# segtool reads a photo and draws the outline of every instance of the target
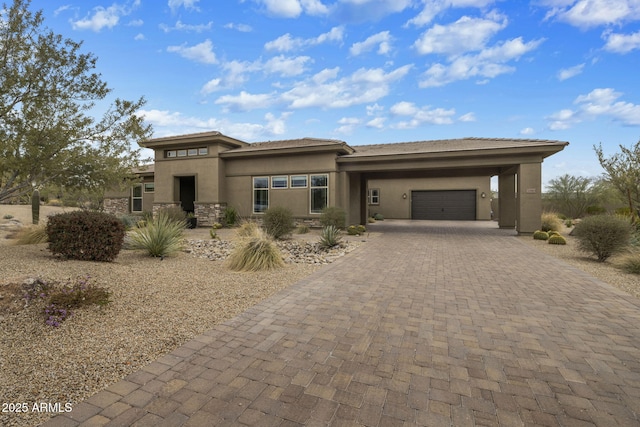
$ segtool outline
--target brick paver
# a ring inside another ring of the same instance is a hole
[[[516,239],[513,231],[495,229],[495,223],[385,221],[369,228],[383,232],[357,250],[234,319],[215,328],[78,405],[70,413],[55,417],[44,425],[260,425],[345,425],[506,426],[529,425],[560,426],[640,426],[640,301]]]

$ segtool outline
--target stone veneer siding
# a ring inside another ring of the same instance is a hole
[[[157,215],[160,210],[168,208],[174,208],[178,207],[178,208],[182,207],[180,202],[168,202],[166,203],[154,203],[152,210],[153,218]]]
[[[129,214],[129,197],[122,197],[120,198],[105,198],[103,201],[103,208],[104,212],[118,216],[123,215]]]
[[[226,203],[214,203],[194,202],[194,214],[197,219],[198,226],[211,226],[215,223],[222,223],[227,205]]]

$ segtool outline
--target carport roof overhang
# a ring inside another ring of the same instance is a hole
[[[481,175],[496,175],[524,163],[540,163],[546,158],[564,149],[570,143],[562,141],[505,139],[466,138],[454,140],[424,141],[407,143],[384,144],[364,146],[354,146],[355,153],[341,156],[337,158],[338,170],[348,172],[376,173],[409,171],[435,171],[440,170],[443,175],[453,175],[472,171]]]

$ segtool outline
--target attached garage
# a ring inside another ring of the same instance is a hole
[[[440,190],[436,191],[411,191],[411,218],[418,220],[467,220],[471,221],[476,220],[476,190]]]

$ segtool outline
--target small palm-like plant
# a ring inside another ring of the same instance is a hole
[[[319,243],[322,248],[327,249],[335,246],[339,244],[342,238],[340,232],[338,228],[334,226],[328,226],[323,228],[321,234]]]
[[[160,211],[155,219],[147,223],[145,227],[136,229],[130,234],[131,246],[134,249],[144,249],[150,256],[159,257],[167,256],[179,251],[182,249],[183,236],[185,228],[185,224],[184,220],[177,219],[166,213]]]
[[[273,241],[259,229],[255,234],[240,241],[228,258],[228,266],[231,270],[240,271],[255,271],[272,270],[283,266],[284,264],[281,253]]]

